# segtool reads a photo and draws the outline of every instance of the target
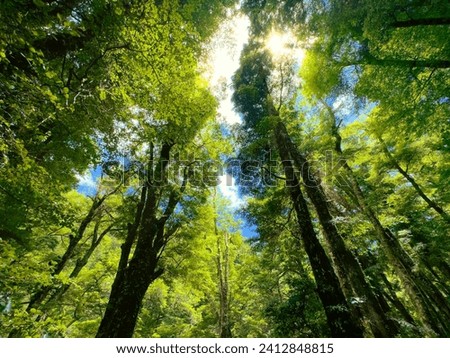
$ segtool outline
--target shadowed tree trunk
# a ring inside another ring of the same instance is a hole
[[[52,273],[52,277],[59,275],[67,265],[70,259],[73,258],[75,251],[83,237],[87,228],[98,214],[104,201],[119,190],[120,186],[111,192],[101,197],[96,196],[93,200],[91,207],[88,213],[81,222],[75,235],[69,235],[69,244],[63,255],[58,261]],[[27,310],[28,311],[41,305],[52,291],[53,287],[51,286],[44,286],[32,296],[28,305]],[[92,250],[91,254],[99,244],[99,242]],[[89,259],[90,255],[85,259]]]
[[[166,183],[167,169],[170,157],[170,151],[173,145],[166,143],[162,145],[159,161],[153,170],[153,144],[150,150],[149,173],[141,193],[141,197],[137,207],[133,224],[129,224],[127,237],[123,245],[117,273],[113,283],[108,304],[99,328],[96,337],[126,338],[132,337],[144,296],[150,284],[163,274],[163,269],[158,266],[161,255],[172,232],[166,230],[167,221],[174,211],[186,187],[188,178],[188,172],[185,168],[183,182],[179,190],[171,190],[167,205],[162,215],[158,217],[158,205]],[[136,246],[132,258],[128,259],[134,242]]]
[[[367,216],[373,227],[380,243],[395,271],[400,278],[411,300],[419,313],[419,317],[425,327],[431,332],[435,332],[444,337],[448,334],[448,323],[450,320],[448,303],[432,282],[421,272],[416,269],[413,261],[401,245],[396,236],[389,230],[383,227],[375,212],[366,203],[364,194],[351,168],[343,156],[342,146],[341,148],[342,139],[339,133],[337,121],[333,111],[323,100],[322,103],[330,115],[331,121],[331,133],[335,140],[335,151],[340,156],[340,160],[349,180],[351,189],[357,204],[363,213]],[[414,181],[401,167],[394,159],[384,143],[382,142],[384,150],[401,174]],[[404,307],[400,307],[396,301],[395,306],[399,309],[404,317],[408,317],[404,311]],[[436,205],[433,207],[438,213],[440,208]],[[428,201],[424,199],[428,203],[432,201],[423,194]],[[414,182],[414,188],[419,186]],[[440,212],[445,214],[441,208]]]
[[[69,234],[69,244],[64,253],[58,261],[55,267],[51,273],[51,277],[57,277],[66,267],[69,262],[74,256],[76,250],[84,236],[87,228],[100,213],[102,206],[106,199],[117,192],[121,188],[119,186],[111,192],[101,197],[97,195],[93,198],[92,204],[88,212],[81,222],[74,236]],[[59,287],[50,285],[43,286],[33,293],[28,304],[26,311],[29,312],[33,309],[43,309],[53,302],[68,290],[69,284],[65,284]],[[93,245],[84,253],[83,257],[79,258],[70,278],[75,278],[87,263],[92,254],[100,243],[104,236],[111,230],[112,226],[108,227],[98,238],[98,230],[99,220],[95,226],[94,231]],[[22,334],[19,329],[14,329],[9,333],[8,337],[18,337]],[[44,318],[40,315],[36,318],[36,322]]]
[[[392,27],[399,28],[403,28],[419,26],[427,26],[446,25],[450,25],[450,18],[446,17],[441,17],[443,18],[430,18],[416,19],[412,19],[400,21],[396,21],[390,24]]]
[[[105,236],[110,232],[114,225],[114,224],[109,225],[108,227],[99,234],[98,231],[101,223],[99,220],[94,228],[94,232],[91,244],[82,257],[77,260],[75,266],[69,276],[69,279],[73,280],[78,277],[78,276],[82,270],[87,264],[92,255],[96,249],[100,244]],[[43,306],[46,308],[58,301],[67,291],[71,285],[70,283],[66,283],[57,288],[53,289],[51,294],[46,301]]]
[[[213,200],[215,212],[214,221],[214,232],[217,239],[216,243],[217,247],[217,253],[216,260],[218,280],[219,308],[219,337],[224,338],[232,338],[232,334],[231,329],[232,325],[229,318],[230,304],[229,273],[230,262],[229,261],[229,237],[228,232],[223,233],[223,243],[221,239],[222,235],[219,231],[217,220],[216,194],[216,190],[215,188]],[[222,252],[222,246],[224,246],[224,252]]]
[[[431,68],[446,69],[450,67],[450,61],[446,60],[413,60],[391,59],[387,58],[383,59],[378,58],[368,53],[365,54],[363,62],[361,64],[369,65],[382,66],[395,67],[418,68]]]
[[[284,124],[280,120],[277,126],[277,130],[283,138],[294,163],[299,171],[306,189],[307,194],[315,208],[328,246],[340,280],[343,287],[350,288],[352,296],[347,298],[358,302],[372,332],[375,337],[393,337],[397,332],[397,328],[393,321],[387,317],[386,313],[381,306],[379,301],[367,281],[360,265],[355,256],[348,250],[342,237],[338,231],[331,214],[327,203],[327,199],[319,181],[314,177],[309,163],[306,159],[298,150],[291,139]]]
[[[324,308],[330,330],[333,337],[362,337],[363,333],[358,321],[352,316],[338,279],[335,273],[332,265],[316,235],[306,201],[301,190],[300,183],[294,171],[285,136],[278,128],[275,132],[275,139],[286,177],[286,183],[297,217],[300,233],[304,247],[309,259],[317,286],[317,292]]]
[[[409,312],[403,304],[398,298],[396,294],[396,292],[392,285],[389,281],[384,273],[381,273],[380,276],[384,284],[387,289],[387,293],[385,293],[385,296],[388,301],[392,303],[393,306],[397,309],[404,319],[405,321],[414,326],[415,326],[415,322],[413,318]]]

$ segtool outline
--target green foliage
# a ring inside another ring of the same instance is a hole
[[[230,301],[230,316],[233,337],[259,337],[264,335],[265,321],[261,314],[262,303],[257,292],[252,287],[253,271],[258,270],[258,263],[249,246],[237,231],[238,225],[226,207],[228,201],[218,196],[214,202],[210,200],[198,209],[195,218],[189,226],[183,227],[167,247],[164,264],[168,273],[149,288],[135,336],[145,337],[217,337],[219,333],[218,319],[219,311],[219,284],[217,263],[218,243],[224,235],[230,235],[229,251],[230,259],[229,287]],[[219,228],[217,233],[215,225]]]
[[[273,142],[274,110],[285,125],[297,149],[305,154],[322,186],[334,222],[347,247],[355,254],[380,302],[399,326],[400,337],[433,336],[390,252],[380,242],[374,217],[411,261],[410,271],[423,281],[416,281],[444,328],[448,323],[450,288],[449,90],[449,7],[447,1],[244,0],[240,8],[251,20],[251,38],[241,54],[241,65],[233,77],[233,101],[244,122],[232,129],[233,139],[215,119],[217,103],[199,69],[206,50],[204,45],[237,3],[233,0],[184,0],[132,1],[98,0],[49,1],[7,0],[0,3],[0,337],[95,337],[106,308],[128,230],[134,221],[142,190],[142,180],[152,173],[164,145],[171,144],[167,184],[155,190],[155,217],[164,222],[163,233],[167,238],[158,263],[165,273],[147,289],[135,332],[135,337],[220,337],[225,324],[233,337],[329,337],[327,321],[300,237]],[[229,208],[230,202],[211,189],[216,183],[218,166],[236,151],[244,164],[239,181],[248,203],[242,212],[247,224],[257,226],[257,236],[250,240],[240,235],[241,223]],[[273,30],[292,32],[305,47],[306,56],[300,68],[274,59],[262,39]],[[95,170],[95,188],[75,190],[81,175]],[[325,234],[313,212],[313,225],[321,242]],[[166,211],[174,197],[177,203],[167,219]],[[255,173],[255,160],[264,165],[262,172]],[[359,297],[351,297],[348,304],[357,306]],[[185,189],[182,185],[184,174],[190,174]]]
[[[315,175],[321,179],[336,225],[349,248],[364,262],[375,254],[378,258],[377,263],[363,264],[368,279],[385,293],[388,286],[381,278],[384,274],[399,275],[398,263],[380,246],[378,224],[397,239],[401,247],[413,261],[412,271],[426,280],[433,277],[440,289],[434,289],[431,283],[425,288],[444,298],[434,309],[438,310],[447,305],[449,291],[446,276],[448,261],[449,200],[448,195],[448,120],[449,110],[447,89],[450,64],[448,54],[448,16],[450,9],[445,1],[420,2],[414,1],[250,1],[243,2],[243,9],[252,21],[252,35],[263,37],[275,29],[295,34],[307,53],[299,69],[301,99],[295,105],[296,110],[286,123],[299,150],[307,154]],[[259,219],[268,207],[271,212],[282,206],[275,190],[258,190],[260,201],[251,202],[247,212],[253,223],[257,224],[261,238],[277,236],[280,229],[277,219]],[[389,301],[396,310],[394,314],[406,336],[429,334],[418,322],[414,325],[393,295]],[[416,320],[420,321],[420,309],[415,306],[403,277],[395,277],[397,295]],[[286,312],[300,310],[294,294],[291,301],[270,310],[273,317],[282,317],[283,322],[289,322]],[[249,102],[264,104],[268,95],[250,96],[253,92],[237,87],[236,95],[250,108]],[[254,153],[254,148],[265,150],[258,135],[243,137],[247,153]],[[248,118],[248,111],[238,102],[237,108]],[[254,112],[259,121],[266,114]],[[247,65],[243,59],[242,71]],[[254,128],[257,120],[251,119]]]

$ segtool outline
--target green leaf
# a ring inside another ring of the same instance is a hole
[[[46,6],[46,4],[41,0],[33,0],[33,2],[37,7],[41,7],[41,8]]]

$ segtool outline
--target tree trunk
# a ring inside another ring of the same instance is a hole
[[[119,281],[114,282],[115,289],[112,290],[106,310],[96,336],[98,338],[127,338],[132,337],[141,307],[144,296],[150,284],[158,278],[162,273],[161,269],[157,270],[156,267],[158,261],[156,257],[148,257],[142,253],[133,257]]]
[[[285,141],[288,149],[293,160],[300,173],[308,195],[316,210],[320,222],[336,268],[339,279],[344,287],[350,287],[354,296],[347,299],[353,299],[360,304],[361,309],[374,336],[377,337],[393,337],[397,332],[394,322],[387,317],[378,300],[367,281],[359,263],[353,254],[348,250],[342,237],[339,233],[330,213],[326,198],[320,183],[314,176],[308,161],[297,149],[290,137],[284,124],[280,121],[278,124],[278,129]]]
[[[396,294],[395,290],[392,286],[392,285],[388,280],[386,276],[383,272],[382,273],[381,271],[380,276],[387,290],[387,293],[385,293],[385,296],[392,304],[397,310],[401,315],[406,322],[414,326],[416,325],[416,324],[413,318],[409,312],[403,304],[398,298]]]
[[[387,229],[383,227],[376,214],[366,203],[364,194],[352,170],[347,161],[343,159],[343,153],[341,145],[342,139],[337,128],[336,119],[332,110],[326,103],[322,103],[328,111],[332,119],[331,128],[331,133],[335,140],[335,150],[343,162],[342,166],[347,173],[351,188],[358,206],[371,222],[380,243],[395,271],[400,278],[406,290],[409,297],[419,313],[420,320],[423,324],[431,333],[433,331],[445,336],[447,330],[446,325],[441,323],[434,311],[439,309],[439,305],[433,308],[426,293],[433,289],[432,295],[436,301],[440,302],[442,312],[448,319],[449,323],[450,317],[444,312],[448,310],[448,303],[439,291],[427,277],[416,269],[413,260],[403,248],[397,238]],[[388,148],[383,144],[386,152]],[[398,305],[397,309],[402,310]],[[400,312],[405,316],[405,312]],[[398,164],[396,169],[400,168]]]
[[[163,269],[158,267],[160,257],[170,236],[173,232],[165,232],[167,221],[173,213],[186,187],[190,173],[185,167],[183,182],[180,188],[171,191],[168,200],[167,205],[162,215],[158,218],[159,204],[167,179],[167,167],[169,163],[171,149],[173,145],[166,143],[162,145],[159,161],[153,169],[153,145],[150,146],[149,174],[141,194],[141,198],[136,210],[134,223],[129,225],[127,237],[123,245],[117,273],[113,283],[108,304],[96,336],[100,338],[123,338],[132,337],[145,294],[150,284],[163,274]],[[132,246],[135,241],[136,245],[132,259],[128,261]]]
[[[397,170],[412,186],[416,191],[419,196],[427,203],[429,207],[436,211],[447,223],[450,223],[450,216],[434,201],[428,197],[419,185],[412,176],[405,171],[391,153],[381,137],[379,136],[378,138],[386,155],[389,159],[391,163]]]
[[[88,213],[81,223],[77,231],[76,235],[69,235],[69,244],[66,250],[63,255],[59,260],[51,275],[53,277],[59,275],[66,266],[68,262],[73,256],[76,248],[83,237],[85,231],[88,226],[94,218],[97,212],[97,210],[103,202],[106,197],[99,200],[96,196]],[[39,307],[46,299],[53,288],[52,286],[44,286],[33,294],[28,305],[27,309],[28,313],[31,309]]]
[[[219,334],[220,338],[232,338],[231,325],[229,319],[229,252],[228,235],[229,234],[225,233],[224,240],[225,251],[223,254],[222,251],[220,237],[217,232],[217,227],[216,225],[217,245],[217,261],[219,284]]]
[[[55,277],[63,271],[70,259],[72,259],[80,241],[83,239],[85,231],[94,219],[97,216],[102,205],[107,198],[114,194],[119,190],[120,186],[119,186],[111,192],[101,197],[96,196],[87,215],[82,220],[75,235],[69,235],[69,244],[63,255],[57,263],[51,274],[52,277]],[[32,308],[38,308],[47,298],[54,288],[53,286],[45,286],[33,294],[28,305],[27,309],[28,313]],[[87,258],[89,260],[90,253]]]
[[[324,308],[330,330],[333,337],[362,337],[363,333],[358,321],[353,318],[337,277],[331,263],[319,241],[314,230],[311,218],[307,204],[302,192],[299,181],[294,171],[288,149],[286,145],[286,139],[282,132],[277,129],[275,132],[275,139],[286,177],[286,182],[297,217],[300,232],[304,247],[310,261],[317,287],[318,294]]]
[[[72,280],[78,277],[78,276],[82,270],[88,263],[90,258],[103,239],[113,227],[113,223],[108,227],[98,236],[98,229],[101,223],[100,220],[96,225],[94,231],[93,238],[91,244],[89,248],[82,257],[77,260],[75,266],[69,276]],[[72,283],[67,283],[53,289],[46,301],[42,306],[44,310],[47,310],[54,302],[58,302],[61,297],[65,294],[70,287]]]
[[[381,59],[374,56],[368,52],[363,54],[363,59],[359,64],[366,65],[371,65],[387,67],[394,67],[417,68],[427,68],[446,69],[450,67],[450,61],[446,60],[415,60],[391,59],[387,58],[385,59]],[[352,65],[358,64],[354,62]]]
[[[85,231],[97,215],[102,205],[107,198],[115,193],[119,190],[120,186],[119,185],[116,189],[100,198],[97,196],[95,197],[87,215],[82,220],[75,235],[69,235],[69,244],[66,250],[57,263],[56,266],[51,273],[51,277],[56,277],[64,270],[68,263],[73,257],[76,249],[79,243],[83,238]],[[40,288],[34,293],[31,296],[26,311],[29,312],[33,309],[45,309],[48,305],[67,291],[69,284],[65,284],[59,287],[47,285]],[[101,236],[99,242],[88,250],[83,257],[78,260],[74,271],[81,270],[85,265],[103,237],[111,229],[111,225]],[[8,337],[19,337],[21,333],[19,329],[14,329],[9,333]],[[38,315],[35,320],[37,322],[44,318],[42,315]],[[73,271],[69,278],[75,278],[79,272],[73,277]],[[98,230],[97,224],[94,231]]]

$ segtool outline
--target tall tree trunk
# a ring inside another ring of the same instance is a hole
[[[162,270],[157,268],[158,261],[156,256],[152,250],[146,250],[147,256],[142,252],[138,255],[134,255],[128,266],[119,279],[114,281],[115,289],[111,293],[109,301],[104,315],[96,336],[98,338],[127,338],[132,337],[141,307],[144,296],[150,284],[158,278],[162,274]]]
[[[83,239],[85,232],[88,227],[98,214],[101,209],[102,205],[106,199],[117,192],[121,187],[120,185],[109,193],[101,197],[95,196],[88,212],[81,222],[75,235],[69,235],[69,244],[64,253],[58,261],[55,267],[51,273],[51,277],[57,277],[66,267],[68,263],[73,257],[80,241]],[[26,311],[29,312],[33,309],[43,309],[48,306],[49,303],[54,302],[55,298],[61,296],[68,288],[70,284],[65,284],[59,287],[48,285],[40,287],[35,293],[33,293],[28,304]],[[109,227],[104,234],[102,234],[98,243],[89,249],[78,261],[74,270],[78,268],[80,270],[84,267],[105,234],[110,231],[111,227]],[[19,337],[21,333],[19,329],[14,329],[9,333],[8,337]],[[44,318],[42,315],[38,315],[35,320],[37,322]],[[80,260],[85,263],[80,267]],[[98,230],[97,224],[94,231]],[[74,278],[71,273],[70,278]]]
[[[306,159],[298,150],[291,139],[284,124],[280,120],[277,126],[278,130],[285,139],[287,147],[296,167],[299,170],[308,195],[316,210],[320,222],[336,268],[338,276],[343,285],[351,288],[353,295],[353,299],[360,303],[361,308],[367,320],[367,323],[375,337],[393,337],[397,333],[397,329],[393,321],[388,318],[372,289],[366,280],[365,276],[359,263],[353,254],[348,250],[342,237],[339,233],[335,224],[327,203],[327,199],[320,183],[313,174],[309,163]]]
[[[60,274],[66,266],[70,259],[73,257],[75,250],[82,239],[87,228],[94,218],[103,202],[110,195],[108,195],[101,198],[95,197],[88,213],[81,222],[75,235],[69,235],[69,244],[63,255],[58,261],[50,276],[54,277]],[[32,295],[27,308],[28,313],[32,308],[36,308],[44,302],[53,288],[53,286],[44,286]]]
[[[162,145],[160,157],[155,169],[153,171],[153,144],[151,148],[149,174],[141,195],[140,201],[137,207],[134,223],[129,225],[126,241],[123,245],[117,273],[113,283],[108,304],[96,336],[100,338],[123,338],[132,337],[145,294],[150,284],[156,280],[164,271],[158,267],[159,261],[168,239],[165,230],[166,222],[172,214],[186,187],[189,173],[185,170],[182,184],[180,189],[171,191],[166,208],[161,216],[157,218],[158,205],[167,176],[166,172],[170,157],[170,151],[173,145],[166,143]],[[128,261],[132,246],[135,241],[136,245],[132,258]]]
[[[287,145],[285,134],[277,128],[275,131],[275,139],[286,177],[286,182],[297,217],[301,237],[312,268],[313,274],[316,282],[318,294],[324,308],[330,330],[333,337],[362,337],[363,333],[358,321],[352,317],[350,310],[332,265],[317,237],[314,229],[307,204],[302,192],[299,181],[295,173]]]
[[[395,290],[392,285],[389,281],[386,276],[383,272],[382,273],[381,271],[380,276],[387,290],[385,294],[385,296],[397,310],[401,315],[405,321],[413,326],[417,325],[416,324],[414,319],[406,308],[403,304],[398,298],[396,294]]]
[[[221,234],[219,231],[217,221],[216,192],[214,188],[214,207],[215,211],[214,222],[214,230],[217,240],[217,257],[216,257],[218,280],[219,306],[219,337],[224,338],[232,338],[231,325],[229,318],[230,299],[229,280],[229,239],[227,231],[224,234],[224,241],[225,252],[222,254],[222,245]]]
[[[94,232],[91,244],[82,257],[77,260],[75,266],[72,270],[69,276],[69,279],[73,280],[78,277],[82,270],[87,264],[92,255],[103,240],[104,237],[109,233],[112,228],[114,224],[112,224],[102,231],[100,235],[98,234],[98,230],[101,223],[99,220],[94,228]],[[67,291],[70,287],[72,283],[66,283],[57,288],[53,289],[51,293],[45,302],[42,306],[46,311],[54,303],[59,301],[59,300]]]
[[[420,197],[427,203],[430,208],[434,210],[448,223],[450,223],[450,218],[449,214],[444,211],[442,207],[437,204],[437,203],[427,196],[420,186],[411,175],[406,172],[401,166],[400,164],[394,157],[381,137],[382,136],[377,136],[382,146],[384,152],[394,167],[412,186]]]
[[[439,286],[441,291],[448,297],[450,297],[450,287],[446,284],[445,279],[445,277],[440,276],[433,266],[427,259],[425,256],[421,261],[423,263],[427,270],[434,278],[433,282],[434,281],[435,282],[437,286]]]
[[[343,153],[341,145],[342,139],[340,135],[334,114],[332,110],[326,103],[322,103],[328,111],[332,120],[331,127],[331,133],[335,140],[335,150],[340,157],[343,169],[346,171],[349,182],[357,204],[373,225],[376,234],[395,271],[400,278],[411,300],[419,313],[420,320],[429,331],[438,333],[445,336],[448,329],[447,325],[441,323],[441,319],[438,319],[435,311],[444,311],[437,314],[443,314],[450,323],[450,316],[447,316],[448,308],[448,303],[439,291],[429,279],[422,273],[415,268],[414,262],[391,231],[383,227],[376,214],[366,203],[365,197],[353,171],[347,162],[343,157]],[[428,296],[431,296],[440,303],[437,307],[432,305]]]
[[[225,233],[224,238],[224,248],[226,252],[222,253],[222,244],[220,238],[220,236],[217,232],[217,227],[216,225],[217,245],[217,261],[219,284],[219,336],[222,338],[232,338],[231,325],[229,319],[229,252],[228,233]]]

